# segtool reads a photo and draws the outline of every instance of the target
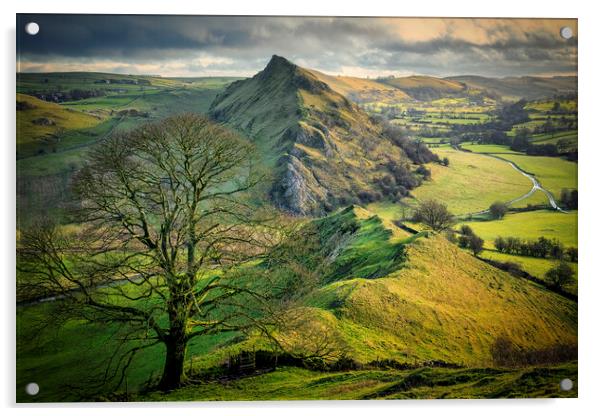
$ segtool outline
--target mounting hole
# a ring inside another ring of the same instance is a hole
[[[563,391],[568,391],[572,390],[573,386],[573,383],[571,379],[566,378],[560,381],[560,389]]]
[[[30,35],[35,35],[39,32],[40,28],[38,24],[34,22],[30,22],[25,25],[25,32]]]
[[[570,27],[566,26],[564,27],[562,27],[560,31],[560,35],[563,39],[567,40],[572,38],[573,36],[573,31]]]
[[[28,395],[33,396],[37,395],[38,394],[40,389],[38,384],[36,383],[30,383],[26,385],[25,390]]]

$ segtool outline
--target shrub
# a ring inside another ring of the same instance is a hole
[[[545,273],[546,279],[552,287],[559,290],[564,289],[567,285],[573,281],[574,272],[570,266],[564,261],[560,261],[558,264]]]
[[[545,364],[556,364],[564,362],[573,361],[577,359],[578,349],[576,345],[559,343],[538,349],[524,349],[517,347],[508,337],[502,336],[496,338],[490,349],[491,356],[493,361],[496,366],[507,367],[522,367]]]
[[[482,252],[484,244],[484,240],[476,235],[473,234],[473,235],[469,237],[469,246],[468,246],[475,256],[478,256],[479,253]]]
[[[578,249],[574,247],[568,247],[565,251],[566,256],[569,262],[578,262]]]
[[[503,202],[495,201],[489,208],[489,210],[492,216],[497,219],[502,219],[506,213],[508,208],[507,207]]]
[[[578,209],[578,190],[571,190],[563,188],[561,192],[561,196],[560,201],[563,206],[568,209]]]
[[[497,250],[501,252],[505,252],[507,248],[507,244],[505,239],[502,237],[498,236],[494,241],[494,245],[496,249]]]
[[[468,236],[474,235],[474,233],[470,226],[466,225],[462,225],[460,229],[460,233],[463,235]]]

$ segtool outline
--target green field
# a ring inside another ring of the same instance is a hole
[[[471,152],[480,153],[505,154],[522,154],[519,152],[511,150],[508,146],[503,145],[487,144],[473,144],[463,143],[460,148],[467,150]]]
[[[525,171],[536,176],[544,188],[551,192],[557,200],[563,188],[572,189],[577,189],[577,163],[557,157],[535,156],[531,156],[512,151],[507,146],[495,145],[463,144],[462,148],[469,150],[475,153],[494,153],[506,160],[514,162],[518,166]]]
[[[62,218],[63,204],[70,198],[69,179],[83,163],[89,146],[113,133],[132,129],[144,123],[156,121],[175,113],[188,112],[206,113],[215,96],[237,78],[185,78],[171,79],[152,77],[140,77],[95,73],[55,73],[51,74],[19,74],[17,82],[17,103],[22,109],[17,111],[17,127],[18,217],[46,215],[50,214]],[[48,93],[70,90],[104,90],[106,95],[58,104],[41,100],[25,94]],[[124,83],[112,84],[97,81],[109,79],[119,81],[146,80],[151,84],[139,85]],[[40,119],[48,120],[41,124]],[[123,113],[124,110],[136,112]]]
[[[516,163],[519,167],[527,172],[534,174],[541,183],[543,187],[549,191],[558,199],[563,188],[572,189],[577,189],[577,175],[578,167],[577,163],[554,157],[537,156],[515,155],[512,154],[508,155],[503,155],[503,158]]]
[[[520,264],[525,271],[541,279],[545,279],[545,273],[557,263],[555,260],[530,257],[501,253],[495,250],[494,243],[495,237],[516,237],[527,240],[534,240],[540,237],[559,240],[566,247],[578,247],[577,230],[577,210],[566,213],[548,210],[539,210],[519,213],[508,213],[502,220],[486,221],[474,221],[462,223],[470,226],[477,235],[485,240],[485,246],[486,250],[481,253],[482,257],[504,262],[508,261]],[[576,283],[566,288],[575,293],[577,288]],[[577,264],[571,263],[571,266],[575,272],[575,278],[577,271]]]
[[[509,201],[528,192],[532,186],[530,181],[514,169],[507,163],[487,156],[474,153],[462,152],[443,147],[431,149],[442,158],[447,156],[451,162],[447,168],[434,163],[430,167],[432,174],[432,180],[426,182],[412,192],[417,200],[435,199],[446,203],[451,211],[457,215],[466,214],[487,209],[494,201]]]
[[[520,237],[526,239],[535,239],[541,236],[548,238],[555,238],[567,246],[577,247],[577,211],[572,211],[568,213],[564,213],[548,210],[533,211],[517,213],[509,213],[501,220],[477,222],[479,221],[467,222],[477,234],[490,243],[498,236],[507,237],[511,236]]]
[[[502,253],[492,249],[487,249],[480,254],[481,258],[490,259],[502,262],[511,262],[520,265],[523,270],[534,276],[544,280],[546,272],[557,265],[557,261],[552,259],[547,259],[524,256]],[[577,294],[578,270],[578,263],[568,263],[574,272],[575,273],[573,283],[567,285],[565,289],[573,294]]]

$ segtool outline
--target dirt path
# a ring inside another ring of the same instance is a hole
[[[514,169],[530,180],[532,184],[532,188],[526,193],[505,203],[508,206],[528,198],[538,190],[543,192],[546,196],[550,205],[553,209],[563,213],[567,213],[559,207],[551,192],[544,188],[534,175],[525,171],[515,163],[495,154],[487,153],[475,153],[477,154],[494,158],[507,163]],[[489,213],[489,208],[481,211],[470,213],[464,215],[479,215]],[[457,151],[469,152],[457,145],[452,145],[452,148]],[[473,151],[468,153],[474,153]]]

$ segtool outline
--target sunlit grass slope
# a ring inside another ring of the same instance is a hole
[[[419,239],[408,247],[407,260],[403,267],[384,278],[372,280],[354,279],[334,283],[323,288],[310,304],[332,311],[339,321],[337,326],[352,349],[354,357],[362,361],[369,361],[378,358],[391,358],[406,362],[418,362],[436,359],[468,365],[484,365],[490,361],[489,348],[496,337],[506,335],[521,347],[541,347],[559,342],[576,343],[576,329],[577,311],[576,304],[527,281],[518,279],[487,265],[454,246],[441,237]]]
[[[66,130],[72,130],[90,128],[100,123],[102,119],[92,115],[77,111],[67,109],[60,105],[40,100],[34,97],[22,94],[17,94],[16,100],[18,105],[21,109],[17,110],[17,151],[20,157],[32,156],[40,149],[46,149],[47,145],[55,142],[52,136],[59,132]]]
[[[397,103],[401,101],[406,101],[410,99],[409,95],[399,89],[389,85],[369,79],[346,76],[334,76],[325,74],[315,70],[310,70],[317,78],[326,83],[336,92],[345,96],[353,101],[366,102]]]

